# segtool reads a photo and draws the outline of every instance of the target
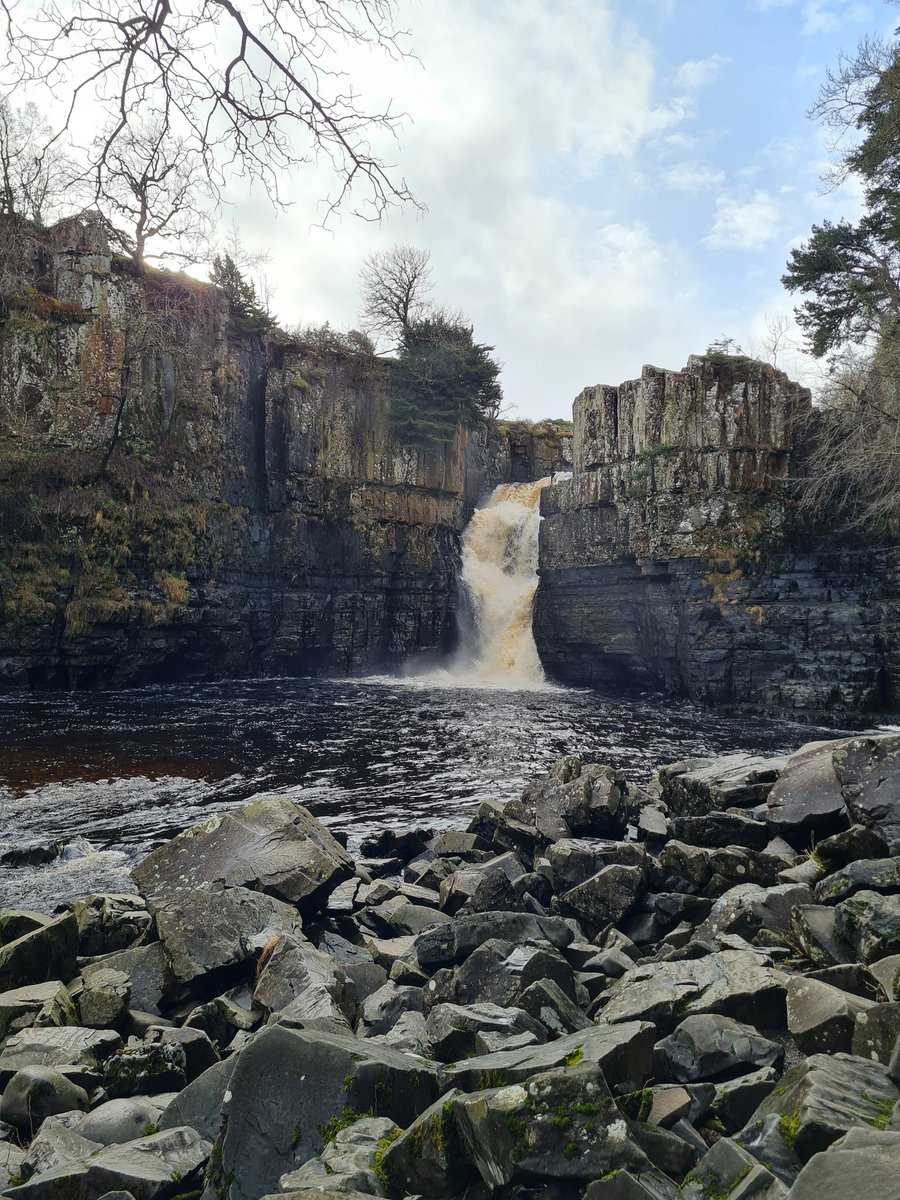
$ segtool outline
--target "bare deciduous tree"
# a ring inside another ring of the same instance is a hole
[[[0,100],[0,214],[8,217],[21,216],[40,225],[57,212],[60,201],[71,186],[74,170],[52,138],[52,130],[33,102],[16,109],[7,100]]]
[[[801,481],[800,506],[817,515],[826,513],[852,528],[865,528],[870,537],[900,534],[900,476],[896,470],[900,457],[900,345],[886,338],[875,352],[851,348],[834,360],[819,392],[819,404],[811,416],[810,458]]]
[[[174,258],[186,264],[206,260],[209,252],[210,221],[200,202],[204,190],[193,169],[193,156],[181,139],[170,137],[161,123],[155,122],[149,125],[130,126],[110,149],[104,206],[129,227],[122,241],[136,263],[143,264],[147,256],[147,242],[162,238],[165,246],[160,252],[149,256]]]
[[[428,297],[433,289],[429,253],[406,244],[401,244],[384,251],[371,253],[366,259],[360,273],[362,296],[361,318],[364,329],[373,336],[387,340],[395,351],[402,344],[404,335],[414,321],[424,319],[433,309]]]
[[[106,194],[107,180],[116,147],[146,114],[154,114],[167,137],[181,137],[197,171],[217,185],[231,168],[264,185],[275,202],[283,202],[282,186],[297,165],[324,158],[334,170],[338,188],[327,200],[329,213],[344,205],[357,184],[365,191],[360,215],[379,216],[389,204],[413,198],[368,140],[373,133],[395,133],[402,118],[388,108],[369,111],[361,106],[346,72],[338,66],[340,50],[348,45],[378,50],[393,57],[403,56],[403,33],[394,28],[392,0],[316,0],[308,5],[291,0],[188,0],[176,6],[169,0],[79,0],[64,5],[46,0],[36,9],[0,0],[5,27],[6,53],[0,79],[8,88],[24,84],[68,97],[62,127],[71,131],[78,120],[95,119],[91,106],[99,103],[111,122],[89,157],[96,199]]]

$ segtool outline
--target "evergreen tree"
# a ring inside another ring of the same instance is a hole
[[[402,440],[411,445],[432,447],[452,440],[460,424],[473,425],[495,419],[503,394],[498,379],[500,367],[491,356],[493,347],[474,342],[472,326],[437,313],[407,325],[394,372],[392,412],[395,429]]]
[[[232,321],[235,328],[242,333],[262,332],[271,327],[273,321],[260,303],[254,284],[246,279],[230,255],[226,252],[222,255],[216,255],[212,261],[211,282],[225,295],[229,302]]]

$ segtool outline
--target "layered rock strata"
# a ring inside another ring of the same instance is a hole
[[[640,379],[615,387],[588,388],[574,401],[573,476],[544,490],[535,636],[548,673],[568,682],[661,687],[706,702],[816,715],[896,708],[900,696],[898,553],[801,522],[793,497],[808,447],[809,393],[772,368],[747,358],[693,356],[681,373],[645,367]]]
[[[220,674],[349,672],[397,662],[419,651],[440,652],[452,640],[459,536],[481,478],[462,428],[455,442],[431,453],[399,445],[392,432],[389,413],[390,363],[321,335],[298,343],[275,331],[263,334],[212,288],[183,276],[135,271],[111,253],[101,227],[69,221],[47,232],[3,226],[3,306],[0,325],[0,686],[90,686]]]

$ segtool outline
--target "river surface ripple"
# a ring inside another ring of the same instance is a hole
[[[684,757],[742,750],[781,754],[821,734],[807,726],[757,719],[733,718],[656,698],[610,696],[595,691],[551,688],[533,691],[434,686],[429,680],[374,678],[358,680],[259,680],[156,687],[119,692],[0,697],[0,852],[49,841],[65,843],[61,853],[44,866],[0,866],[0,903],[46,910],[90,891],[132,891],[129,868],[151,848],[187,826],[258,793],[288,794],[333,828],[348,831],[353,849],[364,835],[381,828],[463,826],[481,799],[509,800],[564,753],[620,767],[633,781],[645,781],[656,767]]]

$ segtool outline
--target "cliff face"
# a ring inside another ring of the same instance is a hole
[[[894,550],[849,545],[823,531],[801,527],[792,499],[792,479],[802,467],[803,431],[810,409],[810,394],[770,367],[742,358],[692,357],[682,373],[645,368],[639,381],[584,390],[574,404],[574,475],[543,491],[539,586],[535,619],[536,641],[548,672],[564,681],[662,687],[700,701],[798,713],[893,708],[900,698],[900,661],[895,634],[900,625],[898,557]]]
[[[418,651],[438,652],[452,640],[459,535],[477,486],[465,429],[453,444],[428,454],[396,444],[389,422],[390,363],[324,345],[300,345],[244,327],[215,289],[180,276],[153,272],[137,275],[110,253],[101,229],[71,222],[48,232],[4,229],[1,262],[4,303],[0,333],[0,686],[84,686],[231,673],[351,672],[391,664]]]

